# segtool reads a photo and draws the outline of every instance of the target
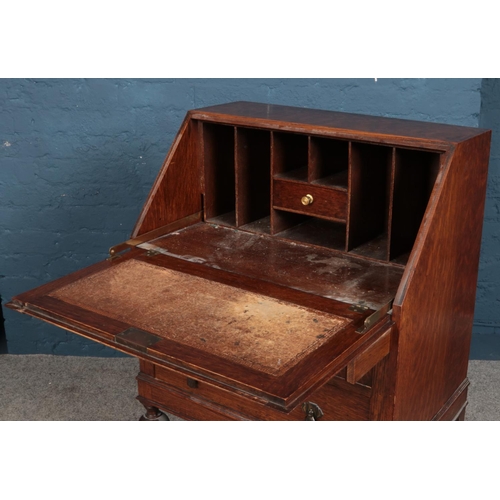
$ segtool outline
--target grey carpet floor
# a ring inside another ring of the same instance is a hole
[[[138,361],[134,358],[100,358],[39,355],[0,355],[0,420],[5,421],[92,421],[136,421],[143,413],[143,407],[136,399],[136,376],[139,370]],[[500,361],[475,361],[470,361],[469,374],[471,385],[469,389],[469,404],[466,414],[466,420],[485,421],[500,421]]]

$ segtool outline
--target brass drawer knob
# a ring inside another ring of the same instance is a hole
[[[313,196],[309,194],[307,194],[301,198],[301,203],[306,206],[312,204],[314,200],[313,201]]]

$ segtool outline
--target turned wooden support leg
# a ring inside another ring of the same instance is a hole
[[[142,421],[169,421],[169,419],[167,415],[161,411],[156,407],[152,406],[145,406],[146,410],[146,413],[142,416],[141,416],[139,420]]]

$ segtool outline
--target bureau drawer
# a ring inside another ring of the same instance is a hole
[[[151,364],[152,376],[141,364],[141,372],[138,377],[139,400],[152,406],[157,406],[167,412],[188,420],[233,420],[302,421],[306,418],[301,404],[288,413],[279,411],[254,398],[243,396],[215,386],[209,383],[189,378],[168,368]],[[353,387],[345,382],[332,380],[317,390],[306,399],[319,406],[323,412],[322,420],[368,420],[371,392],[369,388],[358,386]]]
[[[294,182],[278,179],[274,179],[273,184],[273,208],[282,209],[298,213],[310,215],[332,220],[345,222],[347,215],[347,192],[343,190],[327,188],[316,186],[306,183]]]
[[[246,419],[280,420],[289,418],[287,413],[270,408],[263,401],[251,396],[244,396],[229,390],[218,387],[208,382],[188,377],[169,368],[158,365],[154,365],[154,377],[148,378],[141,374],[138,381],[143,383],[140,393],[153,401],[166,404],[171,396],[171,391],[185,398],[198,403],[208,404],[213,410],[217,408],[219,412],[223,414],[227,412],[237,414]],[[303,419],[303,415],[298,407],[296,412],[298,420]],[[149,385],[148,392],[144,391],[147,386],[143,384]],[[188,415],[178,415],[186,419]],[[174,408],[168,409],[175,414]]]

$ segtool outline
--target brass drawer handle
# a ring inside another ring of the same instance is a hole
[[[314,200],[313,201],[313,196],[309,194],[307,194],[301,198],[301,203],[306,206],[312,204]]]

